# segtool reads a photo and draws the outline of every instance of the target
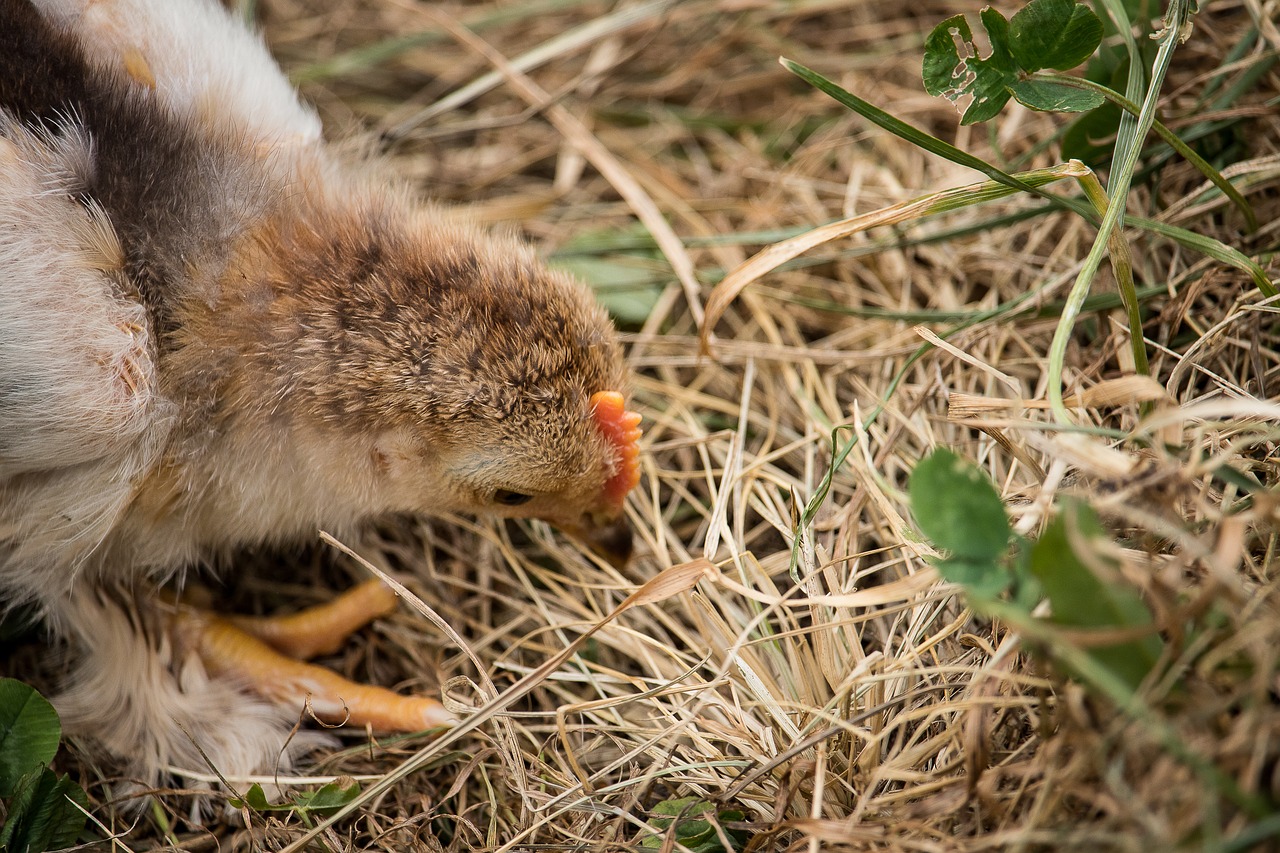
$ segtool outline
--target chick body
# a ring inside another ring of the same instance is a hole
[[[608,319],[580,285],[541,266],[524,246],[478,233],[339,162],[259,41],[213,0],[0,0],[0,604],[33,604],[55,632],[72,639],[81,656],[60,706],[69,729],[92,733],[150,783],[174,765],[202,768],[201,750],[229,775],[268,769],[284,742],[284,715],[204,672],[175,646],[133,589],[246,545],[309,539],[322,527],[339,533],[388,512],[472,512],[541,517],[580,533],[611,526],[621,510],[605,489],[624,460],[592,418],[592,395],[624,383],[620,350]]]

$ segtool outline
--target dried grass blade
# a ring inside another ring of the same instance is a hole
[[[1017,191],[996,181],[985,181],[933,193],[871,212],[824,225],[790,239],[769,246],[733,270],[715,287],[707,301],[705,318],[701,322],[700,344],[703,354],[709,354],[712,329],[728,308],[747,286],[788,261],[820,245],[877,227],[898,224],[1008,196]],[[1038,187],[1069,177],[1079,177],[1087,171],[1081,165],[1068,163],[1050,168],[1019,173],[1016,177],[1028,185]]]
[[[321,540],[343,553],[379,579],[448,637],[449,641],[457,648],[463,651],[482,678],[490,696],[497,694],[496,686],[488,677],[484,665],[469,644],[453,629],[451,625],[417,596],[394,577],[375,566],[348,546],[324,530],[318,532]]]
[[[624,199],[649,231],[672,267],[683,289],[695,322],[701,326],[704,312],[694,266],[682,242],[672,229],[651,197],[607,147],[602,144],[579,119],[564,107],[554,103],[551,95],[526,75],[513,68],[508,60],[485,41],[441,12],[436,16],[442,26],[456,39],[474,50],[494,65],[523,99],[532,106],[540,108],[553,126],[594,165]]]
[[[557,58],[656,17],[674,4],[677,0],[655,0],[639,6],[621,9],[610,15],[590,21],[540,45],[536,48],[508,61],[512,70],[519,72],[527,72]],[[389,138],[401,138],[417,126],[464,105],[500,85],[503,80],[503,72],[496,70],[485,74],[400,122],[388,131]]]
[[[948,353],[1000,382],[1016,394],[1020,393],[1022,389],[1018,382],[1007,374],[986,363],[972,355],[947,342],[924,326],[917,326],[912,330],[918,335],[936,347]]]
[[[397,768],[367,788],[358,796],[284,848],[280,853],[296,853],[334,824],[381,796],[402,779],[424,766],[457,741],[525,696],[579,650],[585,642],[607,624],[631,608],[660,601],[691,589],[698,581],[705,579],[716,581],[721,579],[719,569],[708,560],[701,558],[666,569],[626,597],[610,614],[584,632],[564,649],[549,659],[501,694],[488,701],[473,714],[406,760]]]
[[[719,576],[718,585],[746,598],[774,607],[805,608],[814,605],[842,608],[864,608],[913,600],[924,590],[939,581],[936,571],[930,567],[895,581],[855,592],[840,594],[831,593],[813,597],[795,597],[771,596],[741,584],[725,576]],[[920,550],[936,555],[932,548],[923,545]]]

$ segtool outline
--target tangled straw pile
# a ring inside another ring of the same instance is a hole
[[[688,809],[713,821],[701,840],[745,850],[1243,849],[1280,830],[1280,580],[1275,569],[1280,389],[1275,308],[1245,274],[1149,232],[1130,231],[1152,378],[1136,378],[1125,318],[1105,270],[1070,338],[1062,382],[1076,430],[1060,430],[1047,410],[1049,349],[1067,292],[1095,238],[1095,228],[1070,212],[1022,215],[1040,203],[1021,196],[820,245],[741,291],[715,326],[711,354],[698,353],[704,306],[717,282],[760,248],[815,226],[981,179],[878,130],[779,66],[780,55],[803,63],[911,124],[1011,169],[1058,163],[1055,134],[1070,119],[1009,108],[992,129],[958,128],[954,107],[923,92],[919,77],[922,37],[938,21],[978,4],[687,0],[613,5],[593,0],[428,4],[399,0],[262,0],[257,10],[270,43],[337,136],[350,135],[416,188],[527,234],[551,259],[593,281],[626,330],[638,403],[646,418],[644,477],[628,508],[641,538],[640,557],[623,573],[599,566],[545,528],[406,521],[347,545],[372,564],[395,571],[458,638],[410,608],[378,627],[338,665],[361,679],[431,691],[435,672],[463,717],[485,707],[473,730],[442,747],[426,737],[352,744],[315,768],[387,788],[311,841],[337,849],[480,851],[678,849],[654,811],[684,796],[708,802]],[[1127,712],[1031,650],[1007,620],[973,614],[955,587],[939,582],[905,496],[908,474],[937,445],[979,462],[999,488],[1017,532],[1036,535],[1064,495],[1084,497],[1114,536],[1100,552],[1144,595],[1167,642],[1166,658]],[[1251,201],[1262,227],[1255,231],[1183,161],[1156,155],[1130,195],[1129,211],[1207,235],[1267,264],[1280,238],[1280,86],[1276,0],[1219,0],[1200,14],[1164,85],[1163,118],[1172,129],[1208,128],[1198,144]],[[283,849],[308,831],[289,811],[249,816],[249,826],[186,827],[182,795],[171,795],[138,826],[105,807],[97,813],[135,851],[167,839],[197,849]],[[246,585],[235,605],[267,609],[313,602],[365,576],[359,562],[324,551],[285,583]],[[834,431],[840,460],[792,559],[798,520],[832,468]],[[615,614],[631,592],[657,576],[663,584]],[[1206,115],[1206,92],[1231,94]]]

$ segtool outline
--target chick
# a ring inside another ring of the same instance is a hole
[[[259,40],[213,0],[0,0],[0,606],[31,605],[77,656],[59,707],[69,731],[87,734],[128,763],[132,776],[153,784],[178,767],[236,775],[275,769],[303,696],[286,709],[240,690],[254,678],[201,655],[148,590],[189,567],[226,560],[241,547],[311,540],[319,527],[341,534],[380,514],[456,512],[545,519],[620,561],[630,552],[622,501],[637,479],[635,422],[618,391],[626,380],[619,345],[606,315],[579,284],[542,266],[525,246],[475,232],[339,161]]]

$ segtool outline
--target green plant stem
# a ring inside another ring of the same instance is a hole
[[[1062,380],[1067,348],[1078,315],[1107,248],[1109,235],[1123,219],[1129,189],[1141,147],[1141,140],[1145,138],[1154,120],[1159,93],[1174,50],[1184,26],[1188,23],[1191,13],[1187,0],[1172,0],[1166,13],[1164,30],[1159,34],[1159,45],[1153,67],[1151,81],[1138,116],[1135,132],[1126,134],[1123,121],[1108,192],[1109,203],[1099,233],[1070,292],[1062,319],[1056,328],[1049,352],[1048,377],[1048,395],[1050,405],[1056,419],[1063,423],[1073,423],[1065,405]]]
[[[1133,33],[1133,26],[1126,9],[1124,0],[1097,0],[1097,3],[1105,9],[1110,17],[1118,35],[1124,44],[1128,59],[1128,67],[1125,96],[1132,102],[1141,97],[1144,89],[1145,76],[1141,53]],[[1135,130],[1138,119],[1135,115],[1123,112],[1118,129],[1115,150],[1119,151],[1128,147],[1135,137],[1142,138],[1145,134],[1136,134]]]
[[[1183,762],[1220,794],[1255,819],[1268,817],[1272,812],[1263,797],[1246,791],[1205,757],[1188,746],[1181,735],[1120,678],[1104,667],[1098,665],[1083,649],[1064,638],[1054,626],[1037,619],[1012,604],[988,598],[971,601],[974,610],[1006,622],[1020,634],[1044,646],[1067,667],[1085,681],[1095,693],[1104,697],[1133,722],[1138,723],[1171,754]]]
[[[1247,201],[1225,177],[1159,120],[1153,120],[1152,129],[1158,136],[1199,171],[1232,201],[1245,217],[1248,231],[1256,231],[1258,225],[1255,213]],[[1036,76],[1064,85],[1098,93],[1132,115],[1138,115],[1139,107],[1124,96],[1107,87],[1086,79],[1063,74],[1039,72]]]
[[[1150,375],[1142,328],[1140,305],[1133,277],[1132,257],[1120,223],[1118,221],[1115,229],[1107,236],[1110,258],[1126,313],[1136,371],[1142,375]],[[1087,197],[1105,219],[1109,204],[1106,193],[1095,173],[1090,170],[1078,180]]]
[[[788,69],[837,101],[883,129],[924,150],[980,172],[998,183],[1038,196],[1060,208],[1073,211],[1092,224],[1098,225],[1098,217],[1091,205],[1081,199],[1058,195],[1036,187],[889,114],[802,65],[783,58],[781,62]],[[1109,216],[1124,216],[1124,225],[1151,231],[1248,273],[1265,296],[1276,295],[1276,290],[1261,267],[1239,251],[1220,242],[1184,229],[1149,219],[1123,214],[1124,204],[1110,207]],[[1113,179],[1122,174],[1126,176],[1123,187],[1126,197],[1138,155],[1137,145],[1130,147],[1128,168],[1113,170]],[[1153,119],[1155,93],[1148,96],[1151,105],[1143,114]],[[1123,120],[1121,138],[1145,138],[1146,132],[1136,137],[1132,133],[1124,134]],[[1099,255],[1089,273],[1090,279],[1101,260]],[[1132,117],[1124,112],[1124,118],[1131,121]],[[1106,244],[1100,240],[1099,252]],[[1108,194],[1113,199],[1117,197],[1114,191]],[[1168,54],[1163,60],[1167,68]]]

